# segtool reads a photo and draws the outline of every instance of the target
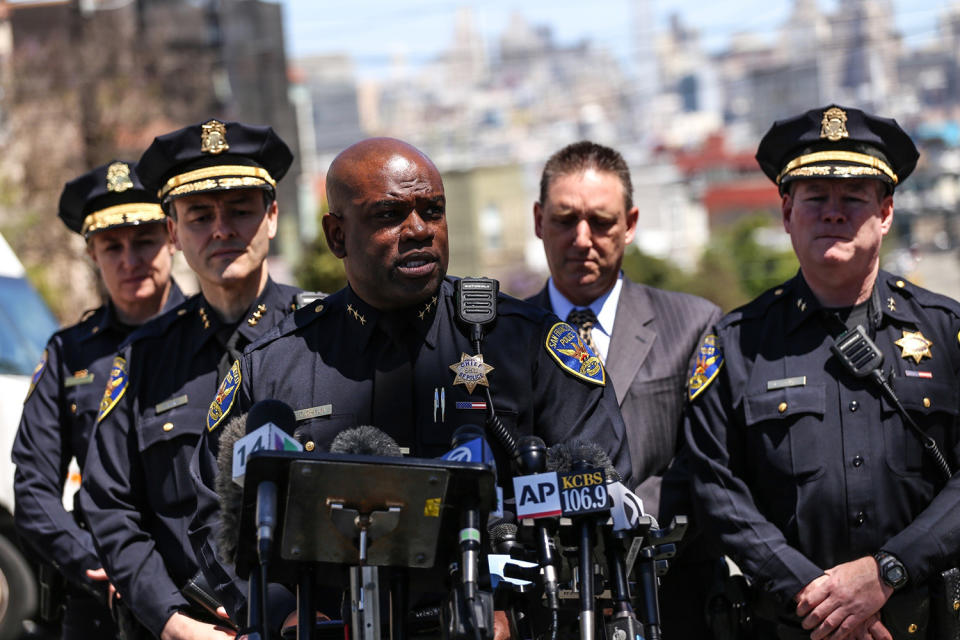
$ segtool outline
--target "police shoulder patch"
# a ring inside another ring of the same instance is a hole
[[[128,383],[127,361],[122,356],[116,356],[113,362],[103,396],[100,403],[99,412],[97,418],[97,423],[101,422],[117,404],[124,394]]]
[[[32,374],[29,388],[24,400],[25,403],[29,398],[43,374],[45,370],[48,359],[48,351],[46,348],[43,353],[40,361],[36,366]]]
[[[558,322],[552,326],[547,335],[545,343],[546,350],[560,366],[564,370],[581,379],[605,387],[605,371],[599,358],[587,345],[582,342],[576,329],[564,322]]]
[[[723,356],[716,344],[716,335],[710,334],[704,337],[704,339],[698,350],[696,362],[688,382],[688,396],[691,401],[701,394],[716,377],[723,363]]]
[[[207,420],[207,427],[208,431],[213,431],[223,420],[232,408],[241,379],[240,366],[240,361],[236,360],[219,386],[215,399],[211,402],[208,413]]]

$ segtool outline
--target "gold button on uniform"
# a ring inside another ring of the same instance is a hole
[[[787,410],[788,406],[789,405],[785,402],[781,402],[778,406],[778,412],[782,414],[783,413]]]
[[[900,288],[902,288],[905,286],[905,282],[902,280],[897,280],[896,282],[896,286]]]
[[[70,407],[71,411],[71,412],[75,414],[77,411],[77,405],[74,403],[72,403]]]
[[[928,397],[924,397],[922,401],[923,405],[925,408],[929,408],[931,405],[931,401]]]
[[[163,431],[167,432],[171,431],[174,427],[174,424],[171,422],[166,422],[162,427]]]
[[[310,452],[314,450],[316,445],[313,441],[308,441],[305,445],[304,447],[306,451]]]
[[[917,624],[913,623],[912,623],[908,626],[907,630],[909,634],[914,634],[917,632],[918,628]]]

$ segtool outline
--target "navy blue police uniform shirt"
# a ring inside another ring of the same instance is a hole
[[[176,309],[142,326],[121,348],[102,399],[100,413],[85,466],[80,496],[99,554],[111,580],[139,620],[158,638],[169,616],[189,605],[180,590],[199,570],[186,534],[196,505],[195,489],[189,474],[189,463],[204,426],[209,401],[236,353],[268,331],[293,309],[299,289],[268,280],[265,289],[238,324],[225,325],[200,293],[192,297]]]
[[[63,506],[63,492],[71,459],[75,457],[81,469],[86,459],[89,440],[95,424],[100,402],[118,347],[136,327],[119,323],[113,304],[108,301],[75,324],[56,332],[49,340],[41,362],[35,370],[11,454],[16,467],[14,483],[15,499],[15,524],[22,540],[73,583],[92,589],[105,583],[94,583],[85,574],[86,570],[100,567],[90,533]],[[183,302],[184,297],[176,282],[172,282],[163,311],[169,310]]]
[[[292,406],[299,418],[294,436],[309,450],[326,451],[338,432],[360,425],[374,425],[392,436],[415,457],[436,457],[449,450],[452,433],[462,424],[482,424],[487,414],[474,403],[486,404],[482,385],[470,392],[450,367],[475,350],[455,322],[454,280],[448,276],[433,299],[407,312],[412,332],[411,431],[399,432],[394,423],[377,422],[374,415],[374,383],[380,313],[358,298],[349,287],[295,312],[246,352],[234,370],[239,378],[234,390],[222,387],[207,419],[211,427],[198,450],[198,519],[209,526],[194,532],[191,538],[209,581],[232,614],[239,612],[247,596],[243,587],[215,553],[218,500],[214,489],[219,430],[231,416],[243,414],[257,401],[276,398]],[[575,331],[549,312],[501,294],[496,322],[482,343],[483,363],[494,368],[486,373],[497,415],[517,436],[536,434],[549,445],[577,438],[602,444],[627,483],[631,466],[624,428],[613,389],[598,359],[588,356]],[[550,334],[563,334],[557,353],[547,346]],[[581,361],[570,360],[570,355],[581,356]]]
[[[912,584],[919,584],[957,558],[960,547],[960,474],[946,483],[915,435],[873,384],[846,371],[830,351],[833,333],[816,299],[800,275],[726,316],[701,347],[698,366],[690,382],[690,402],[685,429],[691,449],[695,504],[703,511],[705,532],[718,536],[723,548],[762,589],[786,607],[803,587],[833,566],[884,550],[897,556],[906,567]],[[895,392],[918,424],[938,441],[953,470],[959,468],[958,426],[960,357],[960,304],[881,270],[877,279],[871,323]]]

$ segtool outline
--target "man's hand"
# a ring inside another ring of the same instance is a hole
[[[511,640],[511,635],[509,622],[505,612],[500,610],[494,610],[494,640]]]
[[[850,636],[853,640],[893,640],[892,636],[880,620],[880,614],[876,613],[871,616],[855,630]]]
[[[104,581],[109,580],[105,570],[101,567],[96,569],[90,569],[86,570],[86,576],[93,581]],[[107,597],[108,608],[112,610],[112,605],[115,594],[118,599],[120,594],[116,594],[116,590],[113,584],[109,582],[108,587],[108,599]]]
[[[873,557],[868,556],[833,567],[804,587],[795,598],[798,604],[796,614],[803,619],[802,625],[805,630],[812,630],[811,640],[821,640],[828,637],[832,640],[842,640],[846,638],[886,638],[881,634],[887,632],[878,621],[881,631],[873,626],[863,627],[864,623],[881,609],[894,590],[882,582],[877,564]],[[854,633],[864,628],[870,635],[857,637]],[[872,635],[876,632],[882,635]]]
[[[161,633],[160,640],[226,640],[235,638],[235,632],[228,628],[199,621],[177,612],[168,619]]]

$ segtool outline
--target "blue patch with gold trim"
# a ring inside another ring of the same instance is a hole
[[[710,333],[704,339],[698,350],[696,362],[688,382],[688,396],[691,401],[703,392],[716,377],[723,364],[723,356],[716,344],[716,336]]]
[[[30,397],[46,368],[48,357],[48,351],[46,348],[43,353],[40,361],[36,366],[32,374],[31,381],[28,391],[24,399],[24,403]]]
[[[237,359],[233,364],[221,383],[216,396],[209,408],[207,419],[207,427],[208,431],[213,431],[220,423],[230,411],[234,402],[237,390],[241,381],[240,363]]]
[[[564,370],[581,379],[605,387],[605,371],[599,358],[580,338],[576,329],[564,322],[558,322],[552,326],[547,335],[545,346],[548,352]]]
[[[127,361],[122,357],[117,355],[114,359],[106,387],[101,401],[97,418],[97,423],[103,420],[116,405],[125,393],[128,382]]]

